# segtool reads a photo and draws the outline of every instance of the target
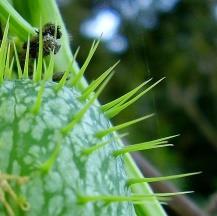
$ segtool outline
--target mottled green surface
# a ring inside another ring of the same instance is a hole
[[[78,100],[79,93],[74,89],[64,88],[57,93],[53,90],[54,83],[47,83],[43,96],[40,112],[37,114],[32,114],[31,110],[36,100],[39,84],[34,84],[29,80],[20,80],[16,81],[5,81],[0,87],[0,172],[18,176],[30,176],[29,182],[19,186],[14,180],[7,181],[18,196],[24,196],[30,204],[30,210],[24,213],[14,200],[8,195],[6,197],[13,209],[16,216],[26,215],[31,216],[45,215],[46,216],[90,216],[94,215],[117,216],[135,215],[133,205],[129,203],[106,203],[101,202],[81,204],[76,203],[78,195],[128,195],[129,192],[125,185],[127,179],[121,157],[115,159],[110,153],[118,147],[112,135],[103,138],[103,140],[99,140],[95,137],[95,133],[109,127],[109,123],[104,116],[96,106],[91,106],[83,118],[68,135],[64,136],[61,134],[61,130],[85,104]],[[88,156],[82,155],[82,151],[86,148],[108,139],[111,140],[109,144]],[[51,169],[48,173],[41,171],[42,164],[48,160],[58,147],[60,147],[59,153]],[[0,215],[3,216],[7,215],[0,202]]]

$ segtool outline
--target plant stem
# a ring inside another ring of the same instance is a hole
[[[16,35],[22,40],[26,40],[28,37],[28,35],[34,35],[35,33],[35,29],[24,19],[19,14],[12,6],[10,3],[5,0],[1,0],[0,3],[0,17],[2,22],[6,23],[9,16],[10,18],[10,32]]]

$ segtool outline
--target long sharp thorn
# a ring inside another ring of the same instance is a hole
[[[38,82],[42,79],[42,75],[43,61],[43,42],[42,29],[42,25],[40,20],[40,24],[39,39],[39,45],[38,56],[36,70],[33,75],[33,78],[34,82]]]
[[[95,101],[100,94],[103,90],[113,75],[113,72],[104,82],[100,87],[93,97],[89,100],[83,108],[75,115],[70,123],[63,128],[62,129],[62,133],[65,134],[69,133],[80,120],[81,122],[81,120],[87,111],[90,107]]]
[[[149,83],[152,79],[152,78],[148,80],[138,86],[129,92],[118,98],[102,106],[102,110],[105,111],[109,110],[110,109],[116,105],[118,104],[121,105],[126,101],[136,94],[143,86]]]
[[[22,77],[22,71],[19,58],[18,55],[15,43],[13,43],[14,45],[14,49],[16,62],[18,71],[18,78],[21,79]]]
[[[115,151],[112,153],[119,155],[118,152],[121,154],[122,153],[130,152],[132,151],[136,151],[148,149],[152,148],[156,146],[168,144],[168,141],[166,140],[158,141],[152,140],[154,141],[148,141],[140,143],[135,144],[128,146],[126,146],[121,149]]]
[[[49,63],[48,68],[45,70],[44,81],[47,81],[52,80],[54,68],[54,52],[51,52]]]
[[[61,142],[58,142],[56,146],[49,159],[43,163],[40,167],[40,170],[45,173],[48,173],[52,168],[54,164],[57,160],[57,158],[61,150]]]
[[[168,197],[182,195],[186,194],[193,193],[193,191],[185,191],[183,192],[165,193],[144,194],[137,194],[129,196],[103,195],[87,196],[89,195],[82,196],[78,196],[77,201],[79,203],[98,202],[98,201],[103,202],[108,202],[106,203],[113,202],[128,202],[147,201],[147,199],[155,197]]]
[[[171,180],[175,179],[182,178],[194,175],[200,174],[203,172],[193,172],[191,173],[181,174],[168,176],[158,177],[140,178],[132,178],[127,181],[127,185],[130,186],[134,184],[144,183],[145,182],[149,183],[163,181]]]
[[[154,144],[150,145],[143,145],[139,144],[139,146],[133,145],[124,147],[121,149],[113,151],[112,155],[116,157],[120,155],[121,155],[132,152],[144,150],[148,150],[158,148],[164,147],[173,146],[173,144],[168,144],[152,145]]]
[[[8,18],[5,28],[3,36],[1,43],[0,50],[0,83],[2,83],[4,79],[4,75],[5,61],[7,54],[7,52],[8,48],[7,50],[8,42],[7,40],[9,28],[9,18]]]
[[[93,43],[90,50],[88,55],[83,65],[78,73],[76,74],[71,83],[72,86],[77,84],[80,80],[86,70],[86,69],[90,62],[99,44],[100,40],[100,38],[95,44],[95,40]]]
[[[97,150],[98,150],[104,147],[108,144],[112,142],[114,140],[118,140],[128,135],[128,133],[123,133],[125,134],[122,134],[114,138],[115,139],[110,139],[106,141],[102,142],[99,143],[95,145],[88,148],[84,149],[82,153],[85,155],[89,155],[96,151]]]
[[[129,126],[137,123],[144,120],[149,118],[153,116],[154,116],[154,114],[150,114],[140,118],[127,122],[124,123],[116,126],[114,126],[100,132],[96,133],[96,137],[101,138],[115,131],[129,127]]]
[[[128,101],[122,105],[120,105],[118,104],[109,110],[108,109],[105,113],[107,117],[111,118],[117,115],[118,114],[123,110],[129,106],[134,103],[146,93],[156,86],[159,83],[164,79],[166,78],[163,78],[161,79],[143,91],[135,97]]]
[[[148,143],[160,143],[158,142],[163,143],[168,143],[168,140],[176,137],[180,136],[180,134],[175,134],[177,135],[173,135],[161,138],[153,140],[147,141],[145,142]]]
[[[95,80],[86,88],[82,94],[83,95],[79,98],[82,100],[84,100],[88,98],[92,92],[96,90],[96,89],[105,79],[114,69],[117,65],[118,63],[119,65],[119,61],[117,62],[107,70],[99,77]]]
[[[8,75],[8,79],[11,80],[12,78],[12,71],[14,63],[14,56],[11,61]]]
[[[59,91],[65,84],[68,77],[73,64],[74,64],[75,61],[77,56],[80,49],[80,47],[78,47],[71,61],[68,66],[68,67],[63,76],[59,82],[56,86],[55,88],[57,92],[58,91]]]
[[[33,105],[32,110],[31,110],[33,114],[38,114],[38,113],[40,110],[42,101],[42,97],[45,89],[45,82],[42,82],[42,83],[39,89],[35,104]]]
[[[29,66],[29,56],[30,42],[30,37],[28,36],[27,46],[25,59],[24,70],[23,77],[27,79],[28,77],[29,79],[29,70],[28,72]]]
[[[44,58],[43,60],[43,69],[45,72],[46,75],[47,67],[46,62]],[[45,80],[45,74],[43,77],[43,80]]]
[[[10,67],[10,44],[9,42],[8,47],[6,58],[6,62],[5,67],[4,77],[7,79],[9,79]]]

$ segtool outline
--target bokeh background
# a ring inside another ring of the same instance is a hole
[[[153,150],[142,153],[163,175],[199,171],[204,171],[201,175],[174,182],[182,190],[192,190],[196,192],[189,197],[204,211],[209,211],[209,215],[217,215],[215,211],[217,186],[217,1],[207,0],[59,0],[60,8],[65,20],[67,28],[70,34],[73,51],[80,45],[81,49],[78,58],[80,65],[84,61],[93,40],[103,32],[101,45],[97,51],[86,75],[87,79],[91,81],[113,64],[120,58],[121,62],[117,67],[115,76],[101,97],[101,103],[105,103],[119,96],[132,89],[142,82],[150,78],[156,81],[165,76],[166,79],[140,100],[112,120],[119,123],[150,113],[156,113],[156,117],[129,129],[130,135],[126,141],[130,143],[134,143],[175,134],[181,135],[172,141],[176,147]]]

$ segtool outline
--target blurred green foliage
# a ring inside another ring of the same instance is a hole
[[[91,44],[91,39],[82,34],[80,30],[82,23],[93,16],[96,11],[105,8],[114,9],[121,19],[121,24],[118,30],[127,39],[128,47],[122,52],[116,53],[106,48],[106,43],[102,43],[97,52],[86,76],[90,81],[120,58],[121,60],[115,76],[101,99],[102,104],[128,91],[152,76],[155,81],[166,75],[166,79],[142,99],[115,118],[113,122],[120,122],[124,119],[132,119],[146,113],[156,112],[157,116],[153,119],[130,130],[131,135],[128,141],[132,143],[139,142],[144,139],[150,139],[180,133],[181,136],[174,140],[175,148],[169,149],[159,149],[144,153],[165,175],[183,172],[203,171],[202,175],[186,179],[179,184],[182,190],[195,190],[194,198],[201,202],[203,206],[207,205],[208,199],[217,189],[217,168],[216,164],[217,150],[217,56],[217,3],[213,1],[179,0],[170,10],[160,11],[153,11],[156,19],[154,26],[141,26],[139,20],[141,16],[153,9],[150,5],[150,9],[142,12],[133,19],[125,18],[123,13],[113,1],[70,1],[67,5],[61,7],[67,26],[72,38],[72,44],[74,51],[77,45],[82,47],[78,60],[81,64],[84,60]]]

